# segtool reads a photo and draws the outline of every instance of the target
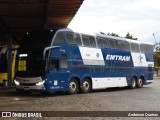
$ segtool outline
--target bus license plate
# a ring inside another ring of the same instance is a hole
[[[31,89],[28,87],[24,87],[24,91],[25,90],[29,91]]]

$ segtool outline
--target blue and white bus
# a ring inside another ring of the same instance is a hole
[[[27,33],[20,46],[18,52],[16,68],[16,75],[14,81],[17,90],[35,90],[49,92],[66,91],[70,94],[75,94],[79,91],[83,93],[87,93],[93,90],[100,89],[104,89],[112,87],[122,87],[129,86],[132,88],[139,88],[143,86],[153,82],[153,69],[154,65],[153,58],[153,45],[134,40],[130,40],[123,38],[116,37],[98,34],[94,35],[89,35],[80,33],[76,33],[66,27],[65,29],[58,29],[46,30],[34,31]]]

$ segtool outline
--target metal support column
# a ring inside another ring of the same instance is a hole
[[[8,61],[7,59],[8,64],[7,62],[7,67],[8,77],[7,75],[8,81],[8,85],[11,86],[12,84],[12,40],[13,38],[11,34],[10,34],[8,38],[8,50],[7,54],[8,52],[7,57]]]

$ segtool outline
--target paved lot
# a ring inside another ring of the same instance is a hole
[[[14,88],[6,89],[0,89],[0,111],[160,111],[160,79],[155,79],[154,83],[139,89],[117,88],[108,89],[99,91],[93,91],[92,93],[86,94],[67,95],[64,93],[51,94],[47,95],[42,95],[38,93],[26,94],[28,93],[17,93]],[[105,118],[101,117],[95,118],[96,117],[89,118],[83,117],[85,118],[64,118],[60,117],[62,118],[53,118],[56,119],[62,119],[66,120],[70,119],[72,120],[77,119],[81,120],[81,119],[85,120],[90,119],[106,119],[115,120],[126,119],[137,120],[137,117],[126,118],[122,117],[115,117]],[[147,118],[142,117],[139,119],[146,119],[150,120],[151,119],[155,120],[156,119],[160,119],[160,116],[159,118],[155,118],[151,117]],[[40,118],[43,119],[54,119],[52,118]],[[21,118],[15,118],[13,119],[16,120]]]

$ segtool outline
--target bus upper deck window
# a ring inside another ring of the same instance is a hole
[[[153,46],[152,45],[142,44],[141,43],[140,48],[142,53],[153,53]]]
[[[84,47],[85,46],[90,46],[90,44],[88,36],[84,36],[83,34],[82,38]]]
[[[55,40],[54,38],[54,43],[63,43],[64,41],[64,37],[62,33],[60,31],[56,36]]]
[[[130,51],[129,43],[125,41],[118,41],[119,49],[122,50],[126,51]]]
[[[90,43],[90,47],[96,47],[96,45],[95,38],[93,36],[89,36]]]
[[[132,52],[138,52],[139,53],[140,52],[139,45],[140,44],[134,43],[129,43],[131,44],[131,48]]]
[[[97,44],[99,48],[102,48],[103,46],[103,40],[101,38],[97,38]]]
[[[82,45],[81,39],[79,34],[75,34],[74,40],[75,38],[75,44],[80,45]]]
[[[66,36],[68,43],[73,44],[75,44],[74,38],[72,33],[66,33]]]
[[[66,36],[68,43],[73,44],[82,45],[81,39],[79,34],[74,34],[74,35],[71,33],[66,33]]]
[[[103,42],[103,48],[109,48],[108,41],[104,39]]]
[[[125,46],[127,47],[124,48],[128,51],[130,51],[130,47],[128,42],[125,42]]]
[[[113,39],[109,39],[109,44],[112,49],[116,48],[115,47],[115,41]]]
[[[97,44],[99,48],[109,48],[108,43],[108,41],[104,38],[97,38]]]

